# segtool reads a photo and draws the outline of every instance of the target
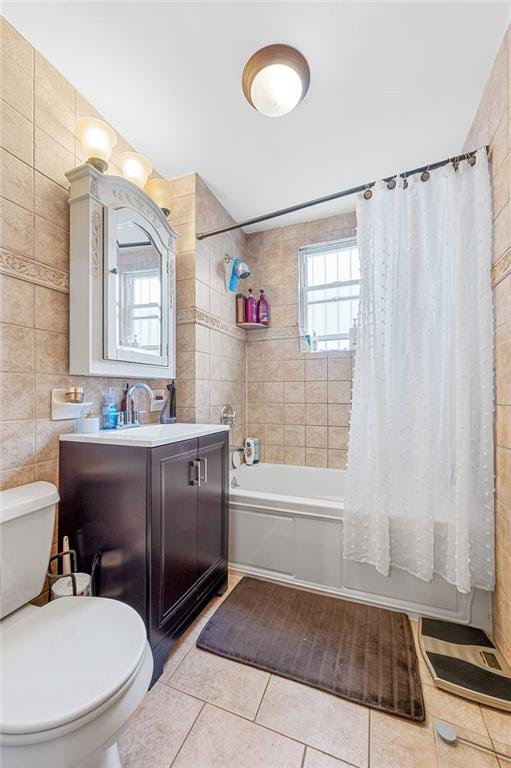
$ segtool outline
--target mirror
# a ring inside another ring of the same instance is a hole
[[[162,350],[161,318],[162,314],[162,258],[148,233],[131,221],[118,223],[116,240],[117,258],[116,307],[116,334],[118,347],[145,352],[152,355],[161,356]]]
[[[122,208],[110,210],[107,288],[106,297],[106,324],[109,332],[105,336],[105,353],[108,359],[122,360],[129,362],[144,362],[161,365],[168,363],[164,299],[167,288],[167,271],[166,258],[158,248],[152,235],[147,221],[141,221],[133,210]]]

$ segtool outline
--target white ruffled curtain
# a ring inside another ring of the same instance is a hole
[[[347,559],[373,564],[385,576],[394,565],[426,581],[438,573],[464,593],[475,587],[490,590],[494,588],[492,303],[490,277],[491,257],[491,198],[486,150],[480,150],[474,166],[463,160],[456,171],[451,164],[432,172],[427,182],[417,175],[390,191],[383,183],[374,190],[371,200],[359,199],[357,209],[358,237],[361,265],[361,291],[347,475],[343,550]]]

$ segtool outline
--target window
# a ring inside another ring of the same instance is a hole
[[[357,320],[359,304],[360,270],[357,243],[355,237],[326,243],[299,248],[300,281],[300,321],[302,332],[311,337],[312,348],[321,351],[350,349],[350,332]]]

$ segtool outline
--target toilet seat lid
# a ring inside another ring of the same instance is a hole
[[[146,651],[147,639],[145,626],[139,614],[126,604],[105,598],[85,597],[65,597],[51,602],[2,628],[0,623],[0,660],[2,695],[0,699],[0,734],[18,734],[45,731],[69,723],[95,709],[112,697],[124,685],[140,664]]]

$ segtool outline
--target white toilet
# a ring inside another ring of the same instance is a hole
[[[48,482],[38,482],[0,492],[0,765],[5,768],[120,768],[117,738],[148,689],[153,669],[153,661],[144,624],[138,613],[124,603],[104,598],[86,597],[65,597],[38,608],[27,604],[42,589],[51,549],[55,505],[59,498],[57,489]]]

